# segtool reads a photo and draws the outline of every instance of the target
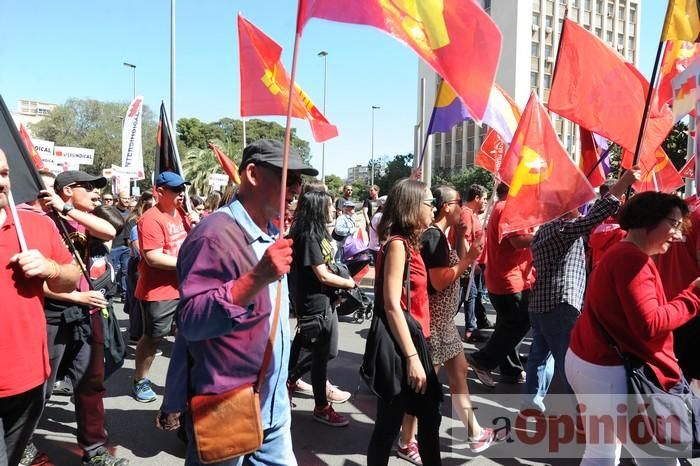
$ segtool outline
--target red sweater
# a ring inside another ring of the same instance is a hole
[[[660,276],[653,260],[632,243],[623,241],[611,247],[591,275],[582,314],[571,334],[570,349],[581,358],[593,364],[607,366],[623,364],[618,355],[608,344],[600,329],[599,318],[606,330],[624,353],[628,353],[648,363],[663,387],[667,390],[680,381],[681,372],[673,351],[673,331],[694,317],[700,309],[700,291],[691,285],[671,301],[667,301]]]

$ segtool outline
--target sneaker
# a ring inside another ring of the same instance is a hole
[[[408,443],[405,447],[397,446],[397,456],[415,465],[421,466],[423,464],[420,455],[417,442],[413,441]]]
[[[25,448],[22,456],[19,463],[19,466],[53,466],[49,459],[48,455],[44,453],[40,453],[34,444],[31,441]]]
[[[337,403],[339,404],[344,403],[349,400],[351,396],[351,392],[341,390],[337,387],[327,382],[326,387],[327,402]]]
[[[57,380],[54,384],[53,389],[53,394],[69,396],[73,394],[73,388],[72,384],[69,379],[65,378],[61,380]]]
[[[507,431],[503,429],[496,431],[490,428],[481,428],[481,435],[475,439],[468,439],[468,444],[471,451],[475,453],[481,453],[490,447],[495,443],[504,441],[507,437]]]
[[[111,454],[105,448],[101,448],[96,455],[89,458],[84,456],[82,460],[82,466],[126,466],[129,464],[129,460],[122,458],[117,458]]]
[[[136,381],[135,380],[133,387],[132,394],[135,399],[140,402],[146,403],[155,401],[157,397],[151,386],[150,380],[146,378]]]
[[[163,355],[163,351],[161,349],[157,349],[155,353],[155,356],[161,356]]]
[[[480,381],[484,385],[489,388],[495,388],[496,384],[489,371],[478,363],[471,354],[466,354],[465,356],[468,363],[471,369],[476,373],[477,377]]]
[[[296,383],[293,387],[293,391],[296,393],[299,393],[304,395],[313,396],[313,389],[312,385],[306,382],[301,379],[298,379]]]
[[[339,414],[333,409],[331,404],[329,403],[326,407],[322,408],[314,407],[313,415],[314,419],[319,422],[333,427],[346,427],[349,423],[349,418],[345,416]]]

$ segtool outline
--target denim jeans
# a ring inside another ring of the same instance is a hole
[[[273,426],[263,431],[263,442],[259,449],[252,453],[247,455],[216,463],[208,463],[218,466],[296,466],[297,462],[293,450],[290,428],[291,424],[291,410],[283,410],[283,414],[279,419],[275,419]],[[188,438],[185,466],[199,466],[204,464],[199,461],[191,418],[187,411],[185,417],[185,422]]]
[[[128,263],[130,256],[130,250],[128,246],[123,245],[112,248],[111,253],[111,259],[114,270],[117,283],[119,286],[119,291],[122,293],[126,292],[127,286],[126,282]]]
[[[465,322],[465,331],[473,331],[487,323],[488,321],[485,308],[482,301],[484,293],[484,277],[481,264],[477,264],[473,271],[475,275],[473,280],[468,299],[466,299],[467,287],[470,279],[461,279],[461,290],[459,306],[464,306]]]
[[[493,369],[499,366],[501,375],[508,376],[518,376],[523,369],[518,352],[519,345],[530,328],[528,306],[530,290],[525,290],[518,293],[503,295],[489,293],[491,302],[496,311],[497,317],[494,332],[484,348],[471,355],[489,370]]]
[[[571,332],[580,314],[576,308],[567,303],[561,303],[549,312],[541,313],[530,312],[530,321],[532,329],[532,341],[527,362],[525,390],[522,403],[523,409],[534,408],[545,413],[544,400],[552,380],[555,370],[565,383],[568,392],[573,393],[567,381],[564,369],[566,352],[568,350]]]

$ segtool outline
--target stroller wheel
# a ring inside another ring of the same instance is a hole
[[[364,318],[365,318],[362,310],[360,309],[354,313],[355,321],[356,323],[360,324],[364,322]]]
[[[365,319],[370,320],[372,319],[373,315],[373,306],[370,304],[367,308],[364,315]]]

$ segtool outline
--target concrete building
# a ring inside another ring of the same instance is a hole
[[[351,183],[356,180],[361,179],[369,182],[370,174],[369,167],[365,165],[366,166],[360,165],[356,165],[356,166],[348,168],[346,182]],[[378,176],[378,173],[375,173],[375,176]]]
[[[641,0],[481,0],[484,8],[499,26],[503,36],[501,60],[495,81],[523,108],[527,102],[531,90],[535,90],[544,104],[548,100],[565,10],[568,6],[568,16],[605,41],[637,67],[639,59],[640,17]],[[468,121],[453,128],[451,132],[435,134],[426,148],[426,155],[432,162],[432,170],[448,169],[455,173],[472,165],[486,131],[486,126],[480,128]],[[440,79],[427,65],[419,61],[418,100],[415,153],[420,153],[424,137],[422,121],[427,128]],[[574,158],[578,159],[579,146],[577,125],[552,113],[553,124],[564,146]]]
[[[17,127],[19,128],[20,124],[24,125],[31,134],[28,124],[33,124],[39,122],[51,113],[51,111],[58,105],[49,103],[31,100],[26,100],[22,99],[17,101],[17,110],[11,113]]]

